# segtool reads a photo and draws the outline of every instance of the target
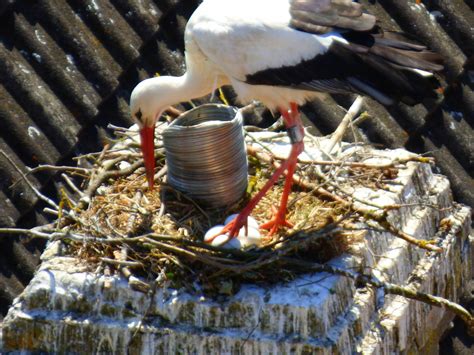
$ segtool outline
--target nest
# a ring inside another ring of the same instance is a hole
[[[202,243],[203,235],[211,226],[222,223],[227,216],[240,211],[252,195],[264,185],[278,163],[278,157],[270,156],[265,149],[249,148],[249,186],[245,194],[237,204],[225,208],[209,209],[166,184],[165,174],[160,174],[160,180],[154,190],[147,189],[139,149],[134,132],[119,130],[125,139],[119,144],[120,148],[82,157],[94,162],[95,166],[82,183],[87,196],[69,210],[65,209],[59,221],[60,226],[75,238],[67,240],[66,252],[110,272],[121,272],[129,278],[133,275],[143,281],[134,284],[137,289],[148,291],[148,281],[157,280],[170,283],[174,287],[185,287],[191,291],[197,287],[209,294],[234,293],[242,282],[271,283],[290,280],[307,271],[306,262],[322,264],[350,250],[351,245],[361,240],[363,233],[355,227],[362,216],[344,191],[345,187],[364,186],[368,188],[380,188],[398,175],[395,163],[378,166],[368,164],[327,162],[321,170],[321,164],[301,164],[289,201],[287,218],[295,227],[283,230],[272,236],[264,234],[261,246],[243,250],[231,250]],[[279,205],[283,187],[281,178],[253,211],[252,215],[260,224],[269,219],[272,207]],[[156,152],[158,159],[157,170],[164,171],[164,152],[160,147]],[[335,186],[341,190],[338,195]]]
[[[231,250],[213,247],[201,241],[206,229],[222,220],[230,213],[239,211],[253,193],[262,186],[282,158],[270,153],[263,142],[251,136],[254,145],[247,145],[250,164],[249,188],[238,204],[217,210],[205,209],[196,201],[168,186],[164,179],[164,153],[160,145],[155,153],[161,162],[158,188],[150,192],[146,187],[144,172],[136,131],[114,127],[120,137],[112,150],[107,145],[102,152],[89,154],[78,158],[79,167],[41,165],[24,174],[16,166],[9,156],[0,152],[10,162],[40,199],[49,206],[44,210],[58,217],[53,223],[28,229],[12,228],[0,228],[0,233],[12,233],[58,242],[63,248],[52,248],[58,256],[66,254],[79,258],[100,273],[107,275],[119,273],[126,277],[132,289],[147,293],[157,287],[172,286],[210,295],[230,295],[236,292],[242,282],[265,284],[290,280],[302,273],[323,272],[348,278],[360,287],[371,286],[389,293],[451,310],[464,321],[470,333],[474,333],[474,319],[468,311],[452,301],[418,291],[419,284],[414,278],[406,287],[384,282],[362,269],[336,267],[325,262],[343,253],[356,252],[368,228],[390,233],[416,247],[437,253],[443,252],[437,240],[419,240],[395,227],[389,220],[390,211],[406,206],[397,204],[380,205],[356,196],[356,191],[379,192],[399,183],[396,178],[400,170],[406,168],[410,161],[432,164],[432,160],[401,150],[387,155],[382,151],[357,146],[332,159],[306,161],[300,156],[298,172],[288,208],[288,218],[295,227],[264,238],[262,246],[244,250]],[[68,188],[61,190],[61,200],[59,204],[35,189],[26,176],[44,170],[60,171]],[[268,218],[271,206],[279,204],[282,187],[278,183],[252,213],[259,223]],[[454,232],[452,222],[447,219],[440,222],[439,236]],[[316,138],[308,134],[304,142],[316,142]],[[428,208],[439,208],[428,203]],[[103,287],[112,286],[106,282]]]

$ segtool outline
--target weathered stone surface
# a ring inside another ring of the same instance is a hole
[[[218,301],[167,288],[158,289],[153,296],[133,291],[122,277],[98,275],[81,261],[71,257],[59,256],[60,242],[52,243],[43,256],[43,263],[25,292],[15,300],[3,324],[3,345],[5,350],[36,350],[61,353],[69,351],[131,353],[316,353],[324,354],[362,352],[367,353],[434,350],[441,333],[453,316],[444,309],[432,307],[396,296],[386,296],[380,291],[355,287],[353,281],[343,277],[319,273],[304,275],[293,282],[266,288],[246,284],[235,297]],[[428,292],[457,301],[461,288],[473,275],[473,240],[470,236],[470,209],[453,203],[448,182],[444,177],[434,174],[427,164],[409,163],[407,169],[400,170],[398,181],[390,191],[355,190],[357,196],[381,205],[403,203],[407,206],[390,212],[390,221],[403,230],[422,239],[438,239],[444,250],[443,254],[428,253],[384,232],[371,230],[355,249],[354,255],[344,255],[331,261],[332,265],[347,269],[363,267],[381,280],[401,284],[409,283],[419,291]],[[377,152],[382,155],[403,157],[406,151]],[[452,226],[444,235],[440,229],[440,220]]]

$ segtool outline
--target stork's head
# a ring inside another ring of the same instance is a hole
[[[154,184],[154,171],[155,167],[154,146],[154,132],[156,120],[157,120],[166,107],[163,107],[160,103],[158,94],[153,79],[148,79],[141,82],[136,86],[131,95],[130,105],[132,118],[136,121],[140,128],[141,147],[143,155],[149,189],[152,189]]]

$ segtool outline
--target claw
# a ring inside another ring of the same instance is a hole
[[[221,235],[228,235],[230,239],[237,237],[241,228],[245,227],[246,234],[248,229],[247,217],[243,217],[239,214],[224,226],[221,228],[217,228],[215,233],[210,235],[211,236],[206,235],[204,239],[205,243],[211,243],[216,238]],[[209,233],[212,229],[207,232]]]
[[[251,216],[246,216],[241,213],[239,214],[234,214],[226,218],[225,225],[217,225],[208,230],[204,238],[204,242],[212,244],[214,242],[220,245],[218,236],[224,236],[228,239],[224,243],[230,242],[232,239],[239,238],[241,243],[244,245],[258,244],[258,240],[260,239],[259,226],[258,222]]]
[[[233,238],[237,237],[241,228],[244,227],[247,234],[248,228],[247,216],[243,216],[240,214],[224,226],[223,232],[228,234],[231,238]]]
[[[291,228],[294,226],[291,222],[287,221],[285,216],[286,212],[285,210],[281,211],[279,210],[274,206],[272,206],[272,213],[273,215],[271,219],[259,227],[262,229],[270,230],[269,231],[268,235],[274,235],[280,228],[285,227]]]

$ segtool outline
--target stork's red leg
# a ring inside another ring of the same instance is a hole
[[[304,147],[303,143],[304,129],[300,117],[297,105],[294,103],[290,103],[290,111],[280,108],[280,112],[285,122],[292,145],[291,151],[289,157],[278,167],[269,180],[264,186],[249,202],[246,206],[233,221],[227,224],[219,234],[223,234],[227,233],[232,237],[236,236],[241,228],[247,224],[247,218],[258,203],[275,183],[285,170],[287,170],[287,174],[285,182],[284,189],[279,207],[273,218],[268,222],[262,225],[261,228],[266,228],[270,229],[270,234],[275,233],[281,226],[292,226],[286,219],[286,210],[288,199],[290,193],[293,180],[293,175],[296,167],[298,155],[303,151]]]
[[[285,162],[286,166],[287,174],[286,173],[284,188],[280,202],[280,206],[272,218],[267,222],[261,225],[260,228],[270,230],[269,234],[272,235],[282,226],[292,227],[292,224],[286,220],[286,215],[288,199],[293,182],[293,175],[295,171],[297,163],[297,159],[299,155],[304,149],[303,136],[304,138],[304,129],[302,124],[297,106],[295,103],[291,103],[291,111],[287,112],[281,110],[282,116],[284,117],[289,136],[292,143],[291,153]]]

